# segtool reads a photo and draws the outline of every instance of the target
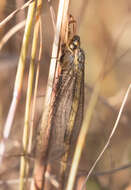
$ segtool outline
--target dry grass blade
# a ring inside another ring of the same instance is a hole
[[[53,24],[54,32],[56,32],[56,18],[54,10],[52,6],[50,5],[50,10],[52,22]],[[51,0],[48,0],[49,5],[50,3],[50,1]]]
[[[20,11],[24,9],[30,5],[30,3],[34,0],[30,0],[21,7],[17,9],[9,15],[1,22],[0,23],[0,28],[4,26],[2,25],[5,25],[12,17],[13,19],[13,15],[14,16]]]
[[[107,142],[101,152],[91,168],[87,176],[84,184],[82,190],[83,190],[85,185],[86,185],[87,180],[88,180],[93,170],[98,162],[101,158],[103,154],[109,145],[112,138],[118,126],[118,124],[120,120],[122,113],[123,110],[127,100],[129,94],[131,89],[131,83],[128,88],[124,98],[120,109],[115,123],[112,130],[110,135],[107,141]]]
[[[62,26],[61,35],[62,43],[61,41],[62,44],[67,42],[68,34],[67,28],[68,24],[68,12],[69,4],[69,0],[66,0],[64,3],[64,10],[62,20]]]
[[[42,5],[42,1],[40,0],[38,0],[36,12],[36,17],[34,31],[32,47],[31,55],[31,59],[29,72],[28,85],[26,101],[25,116],[24,126],[23,139],[23,150],[26,155],[28,152],[29,135],[30,127],[29,123],[30,117],[31,100],[32,96],[32,91],[34,79],[35,65],[35,61],[34,63],[37,48],[38,38],[39,29],[40,19],[40,14]],[[29,169],[29,165],[28,161],[26,157],[22,156],[21,158],[20,181],[20,190],[24,190],[25,188],[25,182],[24,178],[27,178],[28,176]]]
[[[35,115],[36,111],[35,113],[36,104],[37,94],[38,82],[39,78],[40,66],[40,62],[42,55],[43,42],[42,41],[42,28],[41,17],[40,20],[40,25],[39,23],[40,29],[40,47],[39,52],[37,65],[36,72],[35,83],[34,92],[33,103],[32,107],[31,120],[30,131],[29,142],[28,149],[28,153],[31,154],[32,145],[33,131],[34,119]]]
[[[21,89],[23,80],[23,75],[24,71],[25,63],[27,52],[29,41],[29,40],[31,29],[33,17],[35,6],[35,2],[34,2],[30,4],[28,12],[27,20],[25,30],[24,37],[23,39],[21,52],[19,60],[17,72],[16,77],[14,90],[13,94],[13,98],[10,107],[6,122],[4,128],[3,136],[3,140],[0,145],[0,154],[3,155],[4,153],[5,146],[4,145],[4,140],[6,140],[9,136],[12,125],[14,118],[16,110],[20,96]],[[2,161],[2,156],[1,159]]]
[[[1,51],[3,47],[12,36],[25,26],[26,21],[24,19],[23,21],[19,23],[9,30],[4,36],[1,40],[0,43],[0,49]]]
[[[80,160],[81,155],[84,145],[86,137],[90,123],[93,113],[98,97],[100,88],[100,82],[99,80],[95,87],[92,94],[91,98],[89,102],[88,108],[87,108],[85,116],[83,121],[82,128],[81,128],[77,143],[75,150],[75,151],[72,164],[67,183],[66,190],[72,190],[74,185],[75,180],[77,172],[78,165]]]

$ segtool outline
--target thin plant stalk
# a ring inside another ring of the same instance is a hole
[[[85,142],[86,138],[90,123],[94,110],[95,106],[97,102],[98,97],[100,89],[100,81],[98,81],[95,86],[93,92],[87,109],[85,115],[82,125],[82,127],[80,131],[80,134],[79,134],[75,150],[73,158],[73,160],[70,171],[67,183],[66,190],[71,190],[73,189],[76,176],[78,167],[80,160],[82,152]]]
[[[40,20],[39,26],[40,28],[40,47],[39,52],[37,65],[36,70],[35,84],[34,91],[33,102],[31,114],[31,118],[30,129],[29,139],[28,148],[28,154],[31,154],[32,148],[33,133],[34,131],[34,121],[36,110],[36,102],[37,94],[38,84],[39,78],[40,66],[40,62],[42,55],[42,45],[43,47],[42,43],[43,45],[42,40],[42,27],[41,18]],[[27,168],[26,173],[28,176],[29,169],[30,168]]]
[[[83,190],[85,185],[89,178],[96,165],[101,158],[105,151],[109,145],[112,138],[118,126],[118,124],[120,120],[124,107],[127,101],[127,99],[131,89],[131,84],[129,84],[129,86],[127,90],[123,100],[122,103],[121,107],[120,109],[115,123],[109,137],[105,145],[104,146],[104,147],[100,153],[98,157],[91,168],[85,180],[85,184],[84,182],[83,186],[82,190]]]
[[[42,4],[42,1],[40,0],[38,0],[37,5],[36,16],[36,20],[34,30],[33,41],[32,46],[31,59],[29,73],[28,85],[26,101],[25,116],[24,126],[23,139],[23,148],[24,154],[27,154],[28,152],[29,134],[30,128],[30,111],[31,103],[32,91],[34,79],[35,66],[35,62],[34,62],[36,54],[37,48],[38,37],[39,29],[39,21]],[[25,182],[24,178],[28,177],[27,176],[27,172],[29,168],[28,161],[26,157],[24,156],[21,157],[20,175],[20,190],[24,190],[25,188]]]
[[[23,21],[22,21],[10,29],[4,36],[1,40],[0,43],[0,51],[1,51],[3,47],[8,41],[11,37],[24,27],[26,22],[24,19]]]
[[[2,21],[0,23],[0,28],[1,28],[11,20],[9,19],[11,19],[20,11],[24,9],[29,6],[32,2],[34,0],[29,0],[29,1],[19,8],[14,11],[10,14]]]
[[[36,101],[37,96],[38,82],[39,78],[40,66],[40,62],[42,55],[42,49],[43,45],[42,38],[42,27],[41,18],[40,21],[40,25],[39,23],[40,29],[40,47],[39,52],[37,65],[36,72],[35,82],[34,93],[33,102],[32,109],[31,118],[30,133],[28,148],[28,153],[31,154],[32,145],[33,131],[34,119],[35,115]]]
[[[66,0],[60,0],[59,3],[57,19],[55,34],[55,36],[52,51],[52,57],[50,65],[49,75],[47,85],[47,87],[45,99],[44,108],[41,125],[40,128],[40,134],[37,145],[36,150],[36,158],[34,172],[34,179],[32,187],[32,190],[41,189],[43,189],[42,188],[44,184],[44,179],[46,167],[46,164],[47,154],[49,142],[51,127],[49,124],[49,114],[51,103],[51,98],[53,86],[54,79],[56,67],[56,59],[57,61],[59,43],[61,27],[62,22],[63,14],[65,10],[64,8]]]
[[[51,19],[52,21],[54,32],[56,31],[56,17],[55,12],[51,4],[50,5],[50,0],[48,0],[48,1],[50,8]]]
[[[21,90],[23,81],[23,77],[25,65],[25,63],[28,47],[32,24],[35,7],[35,2],[32,2],[29,7],[28,12],[26,23],[26,25],[23,39],[21,51],[19,60],[18,65],[16,76],[15,84],[14,88],[12,101],[10,107],[6,121],[4,128],[3,137],[3,139],[1,143],[0,144],[0,154],[2,155],[4,154],[5,148],[4,140],[8,139],[11,129],[15,115],[17,106],[20,98]],[[1,164],[2,158],[3,156],[1,156],[0,162]]]
[[[64,3],[64,10],[62,20],[62,26],[61,35],[62,43],[61,41],[62,44],[67,42],[68,38],[67,40],[68,36],[68,27],[67,29],[68,25],[68,14],[69,4],[70,0],[66,0]]]

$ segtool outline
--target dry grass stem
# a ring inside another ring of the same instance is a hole
[[[108,139],[104,147],[96,160],[90,170],[87,176],[84,185],[83,183],[83,187],[82,190],[83,190],[85,185],[86,185],[86,183],[95,167],[98,162],[101,158],[105,151],[109,145],[112,138],[118,126],[118,124],[120,120],[124,107],[127,101],[127,99],[131,89],[131,84],[129,84],[129,86],[124,97],[123,101],[118,114],[117,118],[112,130]]]
[[[32,46],[31,57],[29,72],[28,84],[27,93],[26,101],[25,116],[24,126],[23,139],[23,148],[24,154],[27,154],[28,152],[29,134],[30,130],[30,115],[31,109],[30,111],[31,105],[32,92],[34,80],[35,64],[35,58],[37,49],[38,41],[39,26],[40,22],[40,14],[42,5],[42,1],[40,0],[38,0],[36,12],[36,16],[33,38]],[[29,169],[29,163],[26,157],[24,156],[21,157],[20,175],[20,190],[24,190],[25,188],[24,178],[26,178],[28,177]]]
[[[32,108],[31,119],[30,130],[29,141],[28,148],[28,152],[30,155],[32,148],[32,144],[33,132],[33,128],[35,115],[36,111],[35,113],[37,94],[38,84],[39,78],[40,66],[40,62],[42,55],[43,44],[42,39],[42,27],[41,18],[40,20],[40,24],[39,22],[40,30],[39,28],[40,32],[40,47],[39,52],[37,65],[36,70],[35,85],[34,90],[33,103]]]
[[[94,88],[91,98],[89,102],[88,108],[87,108],[85,116],[83,122],[82,127],[80,131],[80,134],[79,134],[75,150],[73,158],[73,160],[70,171],[67,183],[66,190],[72,190],[73,188],[76,176],[78,167],[80,160],[80,159],[85,142],[86,137],[90,123],[94,110],[95,106],[97,102],[98,97],[100,88],[100,81],[99,81]]]
[[[9,30],[4,36],[1,40],[0,43],[0,51],[1,51],[3,47],[8,41],[11,37],[24,27],[26,22],[24,19],[23,21],[19,23]]]
[[[50,0],[48,0],[48,2],[50,6],[50,10],[52,22],[53,24],[54,32],[56,32],[56,18],[55,13],[53,8],[50,4]]]
[[[34,0],[29,0],[28,2],[23,5],[23,6],[19,8],[14,11],[9,15],[2,21],[0,23],[0,28],[4,26],[2,25],[4,25],[8,22],[9,22],[11,18],[12,18],[20,11],[24,9],[30,5],[30,3]]]
[[[26,57],[28,48],[30,33],[31,33],[31,29],[33,18],[33,16],[35,8],[35,2],[34,2],[30,4],[27,17],[26,25],[23,39],[21,52],[20,55],[17,71],[15,83],[13,95],[13,97],[8,114],[4,128],[3,137],[3,139],[1,143],[0,144],[0,154],[3,155],[5,150],[4,140],[8,139],[11,129],[15,115],[17,106],[20,98],[21,90],[23,79],[24,70]],[[1,162],[2,160],[2,155],[0,161]]]

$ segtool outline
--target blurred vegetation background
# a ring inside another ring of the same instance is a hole
[[[87,106],[92,89],[98,78],[99,71],[103,65],[105,74],[99,99],[97,104],[87,138],[87,142],[83,153],[79,170],[80,175],[86,174],[96,159],[109,136],[109,135],[114,124],[126,90],[131,80],[131,2],[128,0],[100,0],[76,0],[71,0],[70,12],[75,18],[77,22],[77,31],[81,38],[81,45],[85,52],[86,56],[86,70],[85,75],[86,79],[85,86],[85,94],[86,98],[85,107]],[[130,168],[111,174],[98,176],[96,172],[109,171],[114,168],[118,168],[131,162],[131,95],[130,95],[127,102],[117,130],[112,140],[110,145],[99,163],[95,169],[94,174],[87,184],[88,189],[93,190],[131,190],[131,170]],[[2,137],[3,126],[7,115],[12,96],[17,64],[24,30],[23,28],[8,41],[0,52],[0,137]],[[21,141],[22,137],[25,103],[25,96],[27,85],[29,62],[30,57],[27,57],[27,62],[21,98],[10,138],[8,140],[6,147],[6,152],[10,157],[5,158],[0,170],[0,180],[8,180],[19,178],[19,157],[14,157],[10,155],[20,153],[21,149]],[[35,118],[35,124],[38,125],[44,99],[50,59],[51,55],[51,50],[54,32],[48,3],[44,0],[43,1],[42,21],[43,37],[43,54],[41,62],[41,66],[37,102],[37,114]],[[25,0],[2,0],[0,3],[0,22],[11,12],[25,3]],[[17,23],[25,19],[26,17],[27,10],[23,10],[10,20],[4,27],[0,28],[0,44],[4,35]],[[4,184],[0,182],[0,189],[18,189],[17,185]],[[51,3],[56,13],[58,1],[54,0]]]

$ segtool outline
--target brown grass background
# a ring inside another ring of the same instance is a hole
[[[104,69],[106,74],[102,86],[99,99],[92,120],[84,151],[82,157],[79,172],[80,176],[84,172],[88,171],[94,162],[108,138],[109,135],[117,116],[125,92],[131,80],[131,2],[128,0],[100,0],[102,1],[94,0],[71,0],[70,12],[75,18],[77,22],[77,31],[81,38],[81,45],[85,52],[86,56],[86,73],[85,94],[86,98],[85,107],[87,106],[92,89],[97,79],[100,68],[104,65]],[[0,137],[2,137],[3,126],[7,115],[12,96],[17,63],[20,51],[21,39],[22,41],[23,30],[22,30],[11,38],[0,53]],[[131,162],[131,96],[130,94],[118,128],[112,140],[110,145],[104,155],[95,169],[95,171],[105,171],[120,167]],[[19,175],[19,157],[11,156],[21,152],[21,143],[23,128],[25,101],[25,97],[27,85],[28,71],[28,57],[21,99],[19,105],[10,137],[6,144],[6,154],[10,157],[5,157],[3,164],[0,168],[0,181],[5,180],[18,179]],[[35,123],[37,126],[40,116],[45,92],[49,66],[49,61],[51,54],[51,46],[53,38],[53,28],[48,4],[43,0],[43,11],[42,15],[43,33],[43,57],[41,63],[40,77],[37,104],[37,113],[35,119]],[[131,168],[110,175],[96,176],[90,179],[87,186],[90,190],[131,190]],[[22,0],[18,2],[14,0],[4,0],[0,2],[0,22],[4,18],[11,12],[24,3],[24,1]],[[2,39],[3,35],[12,27],[26,17],[26,12],[22,11],[15,17],[4,27],[0,31],[0,39]],[[5,183],[5,184],[0,185],[0,190],[9,189],[15,190],[19,188],[16,184],[10,185]],[[57,1],[55,0],[51,3],[55,11],[57,10]]]

